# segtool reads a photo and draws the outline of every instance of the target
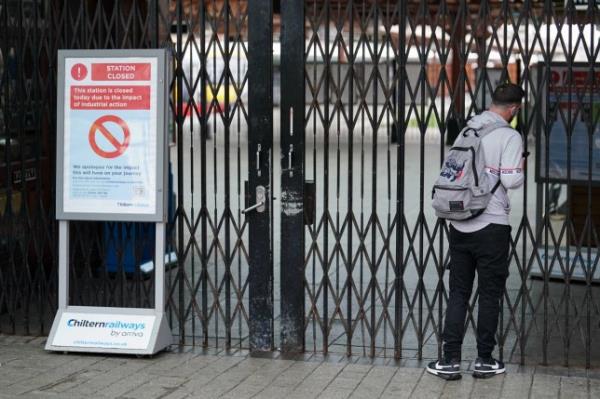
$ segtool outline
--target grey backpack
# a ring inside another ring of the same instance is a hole
[[[481,145],[481,138],[498,128],[508,126],[504,123],[493,123],[479,130],[469,127],[462,130],[454,144],[445,157],[440,174],[434,185],[432,196],[433,201],[432,205],[438,217],[451,220],[466,220],[474,218],[482,214],[485,210],[493,194],[500,184],[500,180],[492,187],[489,177],[485,170],[485,158],[483,149]]]

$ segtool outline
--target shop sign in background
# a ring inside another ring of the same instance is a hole
[[[543,131],[539,132],[538,149],[539,158],[538,170],[540,179],[548,178],[554,181],[566,181],[569,177],[571,181],[588,181],[590,170],[589,165],[591,148],[591,180],[596,182],[600,181],[600,124],[596,122],[600,117],[600,93],[595,86],[600,79],[600,73],[595,71],[595,77],[591,74],[589,65],[572,67],[560,64],[551,66],[547,87],[546,106],[548,121],[550,126],[548,151],[546,148],[546,136]],[[546,150],[548,154],[548,168],[546,168]],[[570,159],[569,156],[569,134],[570,136]],[[570,169],[570,176],[567,173]]]

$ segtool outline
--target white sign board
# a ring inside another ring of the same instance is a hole
[[[59,347],[98,348],[127,350],[134,349],[144,350],[149,346],[151,334],[153,330],[156,316],[152,315],[125,315],[64,312],[58,322],[57,329],[52,341],[52,346]]]
[[[93,51],[79,51],[82,56],[68,55],[60,57],[59,80],[59,133],[57,193],[58,219],[157,221],[163,220],[164,141],[166,136],[164,126],[165,114],[165,72],[164,57],[135,55],[148,50],[129,51],[130,56],[117,55],[111,56],[111,50]]]

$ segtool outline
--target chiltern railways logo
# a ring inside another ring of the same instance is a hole
[[[145,329],[145,323],[131,323],[119,321],[94,321],[86,320],[70,319],[66,322],[68,327],[76,327],[99,328],[115,329],[130,330],[139,331]]]

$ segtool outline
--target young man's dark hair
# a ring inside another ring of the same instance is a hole
[[[485,158],[485,170],[490,185],[497,187],[483,213],[475,218],[461,221],[452,220],[450,227],[450,256],[449,297],[443,331],[443,358],[426,366],[428,372],[448,380],[461,378],[460,370],[461,350],[465,326],[465,321],[476,273],[478,278],[477,351],[478,355],[473,368],[473,377],[486,378],[505,372],[504,363],[491,357],[496,343],[495,337],[501,301],[509,271],[510,226],[508,216],[511,208],[506,190],[517,188],[524,183],[522,137],[509,124],[519,111],[524,94],[523,90],[515,84],[503,83],[496,88],[492,96],[492,104],[488,110],[470,119],[467,124],[468,128],[486,133],[479,142]]]
[[[493,104],[503,106],[501,105],[521,104],[523,98],[525,94],[523,90],[520,86],[510,83],[502,83],[496,87],[492,95]]]

